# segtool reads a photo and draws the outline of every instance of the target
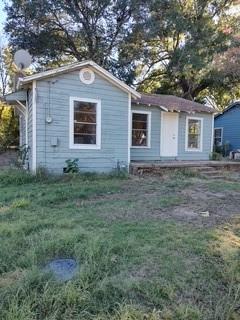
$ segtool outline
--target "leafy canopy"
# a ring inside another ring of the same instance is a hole
[[[240,82],[240,74],[234,68],[220,68],[218,62],[231,52],[236,57],[239,42],[236,36],[239,31],[239,20],[233,15],[229,14],[229,9],[234,1],[230,0],[114,0],[44,0],[38,1],[24,0],[13,0],[6,7],[8,17],[5,28],[10,37],[10,44],[14,49],[21,48],[29,49],[35,60],[42,66],[52,66],[76,60],[92,59],[128,83],[137,86],[139,90],[150,92],[177,94],[188,99],[202,100],[205,94],[214,96],[213,92],[233,90]]]

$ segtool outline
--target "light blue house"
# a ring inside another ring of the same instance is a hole
[[[86,61],[66,66],[25,77],[19,80],[18,91],[6,96],[8,103],[13,104],[18,111],[20,119],[20,145],[26,145],[28,149],[28,155],[25,166],[34,173],[40,167],[47,168],[50,172],[62,173],[68,159],[78,158],[80,169],[86,171],[108,172],[120,166],[128,168],[131,161],[190,160],[208,160],[212,150],[213,132],[213,110],[203,105],[173,96],[140,94],[115,77],[92,61]]]
[[[220,146],[229,145],[229,151],[240,149],[240,103],[239,101],[230,105],[223,113],[218,115],[215,117],[214,126],[214,143],[216,146]]]

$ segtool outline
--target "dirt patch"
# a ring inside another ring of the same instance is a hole
[[[181,223],[189,223],[198,227],[211,227],[229,221],[235,216],[240,216],[240,187],[238,192],[230,190],[215,192],[210,191],[208,186],[209,180],[198,178],[185,178],[175,181],[173,176],[165,176],[163,177],[134,177],[123,184],[121,191],[119,193],[109,194],[86,201],[89,205],[89,201],[98,208],[99,215],[109,220],[138,220],[155,219],[174,220]]]

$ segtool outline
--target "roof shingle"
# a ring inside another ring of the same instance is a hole
[[[143,105],[163,107],[167,109],[168,111],[187,112],[189,113],[196,112],[214,113],[215,111],[214,109],[193,101],[188,100],[175,96],[170,95],[150,94],[141,94],[141,98],[132,101],[133,104],[139,104]]]

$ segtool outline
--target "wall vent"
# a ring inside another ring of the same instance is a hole
[[[95,74],[92,70],[88,68],[83,68],[85,69],[80,70],[79,75],[81,83],[82,81],[85,84],[92,84],[94,82],[95,78]]]

